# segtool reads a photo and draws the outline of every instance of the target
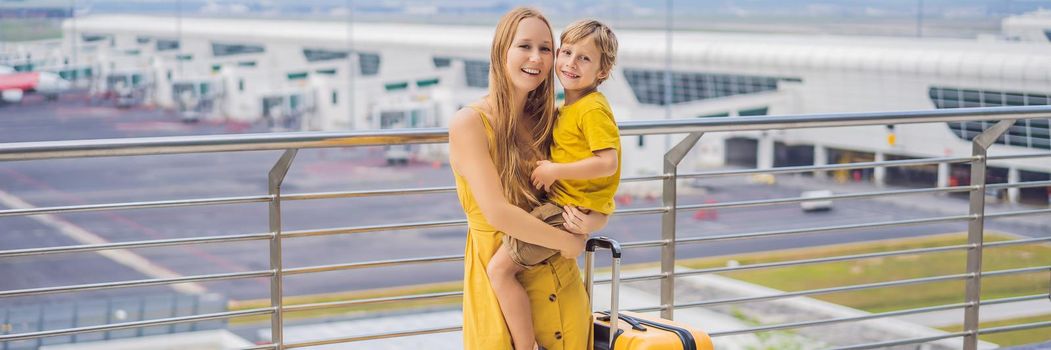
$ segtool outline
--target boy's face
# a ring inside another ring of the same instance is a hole
[[[558,52],[555,63],[558,77],[564,89],[568,91],[580,90],[594,88],[599,77],[603,77],[608,73],[600,72],[600,63],[601,55],[592,38],[587,38],[575,43],[563,43]]]

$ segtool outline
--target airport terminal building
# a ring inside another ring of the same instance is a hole
[[[334,130],[415,127],[443,127],[456,110],[487,92],[490,27],[411,24],[319,22],[280,20],[151,17],[127,15],[83,16],[65,24],[64,52],[78,52],[78,64],[90,66],[95,73],[91,88],[100,94],[118,87],[134,89],[142,102],[176,110],[187,120],[210,119],[267,123],[283,130]],[[1051,18],[1044,12],[1005,19],[1003,37],[971,39],[911,38],[686,32],[674,32],[670,40],[664,31],[617,30],[621,42],[617,69],[601,89],[612,103],[617,120],[722,117],[911,110],[989,106],[1047,105],[1051,96],[1050,36]],[[707,134],[684,164],[688,168],[730,165],[765,167],[970,155],[971,141],[988,123],[956,123]],[[945,186],[968,183],[969,170],[944,164],[930,167],[895,168],[836,174],[838,178]],[[660,156],[674,137],[624,137],[624,176],[654,175],[661,172]],[[1046,119],[1018,123],[989,150],[992,155],[1040,152],[1051,149],[1051,130]],[[991,163],[990,182],[1049,180],[1051,164],[1033,158]],[[994,193],[1004,200],[1048,204],[1048,188],[1030,188]],[[442,146],[413,148],[413,158],[444,159]],[[670,85],[664,76],[670,63]],[[667,58],[669,41],[674,55]]]

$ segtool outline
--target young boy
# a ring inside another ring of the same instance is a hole
[[[534,186],[549,192],[549,202],[533,209],[532,214],[550,224],[560,227],[565,223],[562,206],[574,206],[585,212],[596,211],[609,215],[614,211],[614,196],[620,181],[620,147],[619,132],[607,100],[596,88],[610,76],[616,57],[618,41],[609,27],[595,20],[581,20],[570,25],[563,31],[555,60],[554,69],[565,91],[565,101],[553,130],[553,141],[550,151],[550,161],[539,161],[531,176]],[[516,350],[543,349],[535,338],[528,296],[515,275],[544,262],[560,252],[505,236],[502,246],[489,262],[488,274],[510,332]],[[551,186],[555,181],[559,181],[559,186]]]

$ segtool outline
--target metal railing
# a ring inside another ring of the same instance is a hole
[[[1046,322],[982,329],[978,324],[979,306],[1045,299],[1051,293],[982,301],[979,295],[982,277],[1051,271],[1051,266],[1043,266],[982,272],[982,257],[984,248],[1050,242],[1051,237],[984,243],[984,218],[1051,214],[1051,209],[985,214],[985,190],[1049,186],[1051,180],[987,185],[985,173],[988,160],[1051,157],[1051,153],[988,157],[987,150],[1017,119],[1051,118],[1051,106],[1033,106],[876,113],[718,118],[620,123],[622,136],[682,133],[689,134],[665,154],[663,175],[627,178],[622,181],[661,181],[663,185],[662,206],[621,210],[617,215],[662,215],[660,240],[621,243],[625,249],[660,247],[661,255],[660,273],[626,278],[622,282],[654,280],[660,282],[660,305],[633,309],[637,311],[659,311],[664,318],[673,318],[676,309],[762,301],[857,290],[948,281],[966,281],[965,302],[841,318],[760,326],[712,333],[712,337],[851,322],[945,310],[964,309],[963,331],[928,337],[846,346],[837,349],[864,349],[963,337],[965,350],[977,349],[977,335],[1051,326]],[[255,346],[250,349],[284,349],[454,331],[461,327],[446,327],[295,343],[284,342],[284,313],[361,305],[459,298],[463,292],[445,292],[381,298],[292,305],[285,304],[282,285],[285,276],[331,271],[456,261],[462,261],[463,255],[426,257],[291,268],[282,266],[282,241],[304,237],[425,228],[465,226],[466,220],[433,221],[283,232],[281,204],[288,201],[443,193],[455,192],[454,187],[443,187],[291,194],[281,193],[282,182],[299,149],[447,142],[447,133],[442,128],[348,132],[260,134],[43,142],[0,144],[0,161],[24,161],[46,159],[271,150],[285,151],[269,172],[267,195],[62,206],[0,210],[0,218],[30,215],[265,202],[269,204],[269,232],[245,234],[9,250],[0,251],[0,259],[94,251],[268,240],[270,267],[264,270],[0,291],[0,298],[119,288],[266,277],[270,278],[270,306],[245,310],[33,332],[0,335],[1,342],[248,316],[269,315],[271,322],[271,344]],[[784,198],[721,203],[680,205],[677,201],[677,180],[759,174],[782,174],[849,169],[940,164],[949,163],[971,164],[971,184],[964,186],[839,194],[824,198],[839,200],[936,193],[969,192],[970,208],[968,214],[927,218],[686,238],[676,236],[676,214],[683,210],[733,208],[800,203],[814,198]],[[704,172],[679,175],[678,165],[704,133],[712,132],[973,121],[1001,120],[974,139],[972,156]],[[696,275],[950,251],[967,251],[966,273],[780,293],[771,295],[676,303],[674,289],[676,278]],[[717,241],[938,223],[968,222],[968,244],[681,271],[675,271],[675,247]]]

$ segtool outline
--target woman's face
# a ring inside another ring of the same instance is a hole
[[[527,18],[520,21],[510,47],[507,52],[506,60],[507,64],[505,68],[512,84],[519,93],[526,93],[535,89],[548,77],[553,64],[553,46],[550,29],[544,21],[536,18]]]

